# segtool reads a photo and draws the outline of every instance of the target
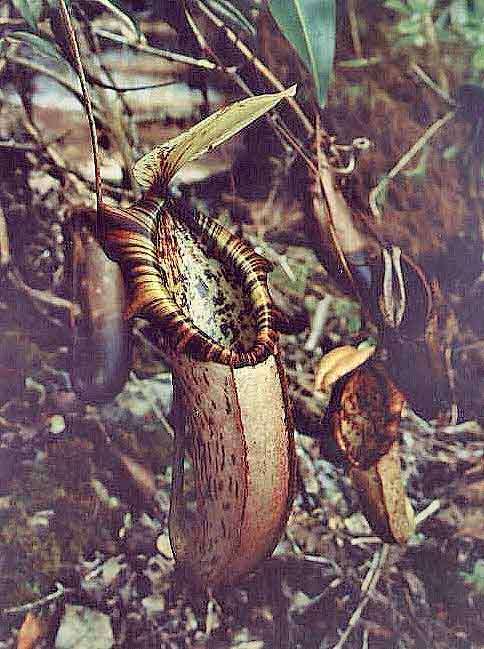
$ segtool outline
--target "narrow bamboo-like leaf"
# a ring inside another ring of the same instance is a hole
[[[11,40],[21,41],[29,45],[39,53],[50,58],[58,59],[62,58],[56,46],[54,41],[43,36],[42,37],[34,33],[23,31],[16,31],[9,34],[7,38]]]
[[[204,154],[222,144],[258,118],[274,107],[285,97],[294,96],[296,89],[296,85],[280,93],[259,95],[242,100],[226,107],[216,112],[190,129],[164,144],[156,146],[153,150],[141,158],[134,167],[134,175],[142,188],[147,189],[162,186],[166,186],[175,174],[179,170],[187,163],[197,159]]]
[[[28,24],[33,30],[37,30],[37,23],[39,19],[42,9],[43,0],[12,0],[12,3],[22,17]]]
[[[409,6],[400,0],[386,0],[384,4],[385,7],[399,13],[403,15],[407,15],[407,16],[411,15],[412,11]]]
[[[270,0],[269,8],[281,31],[294,48],[312,75],[314,82],[318,101],[321,106],[325,105],[330,76],[332,70],[335,46],[335,0]]]
[[[248,11],[246,8],[235,6],[239,3],[230,2],[227,0],[206,0],[206,4],[216,13],[233,27],[245,30],[251,33],[252,35],[255,34],[255,29],[250,16],[250,6]]]
[[[484,45],[477,49],[473,55],[472,60],[472,66],[476,69],[480,71],[484,70]]]
[[[116,0],[96,0],[97,3],[100,4],[107,9],[121,21],[133,34],[136,38],[136,40],[145,40],[137,22],[130,12],[125,9],[121,3]]]

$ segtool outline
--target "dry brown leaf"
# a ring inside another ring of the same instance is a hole
[[[17,649],[35,649],[46,635],[48,630],[48,626],[45,620],[31,611],[29,611],[26,616],[18,634],[17,641]]]
[[[358,349],[349,345],[345,345],[332,350],[323,357],[320,362],[316,373],[315,382],[315,389],[324,391],[329,389],[334,383],[347,374],[354,370],[368,360],[375,353],[375,347],[367,347],[362,349]]]

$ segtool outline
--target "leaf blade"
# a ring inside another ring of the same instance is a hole
[[[144,42],[144,36],[133,14],[125,8],[119,0],[95,0],[114,15],[133,35],[138,42]]]
[[[254,96],[234,103],[214,113],[185,132],[165,143],[157,146],[150,152],[143,156],[134,166],[134,174],[137,181],[143,189],[150,189],[160,186],[166,186],[179,169],[189,162],[193,161],[222,144],[277,105],[285,97],[294,96],[296,89],[296,85],[279,93],[260,95]]]
[[[250,14],[246,9],[237,7],[237,3],[231,2],[227,0],[207,0],[207,3],[212,10],[220,16],[231,23],[237,28],[249,32],[252,36],[255,35],[256,30],[250,18]]]
[[[312,75],[314,82],[318,101],[321,106],[325,105],[333,63],[335,46],[336,13],[334,0],[270,0],[269,7],[271,13],[283,34],[294,48]]]
[[[19,12],[22,17],[33,30],[37,32],[37,22],[40,16],[42,8],[42,2],[30,2],[26,0],[12,0],[12,3],[17,11]]]
[[[8,34],[5,39],[19,41],[27,44],[39,53],[44,56],[58,60],[62,59],[62,57],[56,46],[54,41],[45,37],[40,36],[31,32],[23,31],[15,31]]]

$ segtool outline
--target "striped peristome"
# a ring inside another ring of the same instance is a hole
[[[267,275],[272,265],[227,229],[209,217],[192,209],[183,201],[159,197],[149,192],[139,201],[127,209],[116,208],[104,205],[104,212],[107,253],[120,264],[132,293],[128,316],[140,315],[155,323],[165,343],[166,352],[186,353],[196,360],[213,361],[235,367],[254,365],[264,360],[275,351],[277,336],[274,325],[271,299],[267,287]],[[164,215],[171,215],[176,222],[183,223],[205,249],[207,254],[217,259],[233,271],[252,305],[257,332],[254,344],[248,350],[234,350],[218,342],[197,327],[177,303],[170,289],[163,263],[176,254],[175,245],[169,247],[160,245],[160,221]]]

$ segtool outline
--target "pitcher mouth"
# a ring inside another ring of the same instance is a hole
[[[128,280],[127,284],[133,288],[126,317],[141,316],[150,321],[157,328],[161,347],[170,355],[186,355],[195,360],[218,363],[236,368],[255,365],[265,360],[277,351],[278,335],[275,326],[272,301],[267,286],[267,277],[272,265],[219,223],[196,211],[180,200],[164,199],[148,194],[128,210],[105,206],[107,252],[121,267]],[[196,275],[195,262],[190,266],[192,260],[185,258],[173,231],[182,227],[196,239],[197,249],[210,263],[219,264],[223,282],[229,274],[237,284],[238,296],[232,298],[233,312],[226,315],[230,321],[226,328],[245,329],[242,320],[236,327],[238,302],[244,300],[250,312],[250,341],[235,338],[230,344],[204,331],[197,321],[197,315],[211,323],[209,311],[190,315],[190,297],[176,295],[180,286],[177,259],[182,260],[189,273]]]

